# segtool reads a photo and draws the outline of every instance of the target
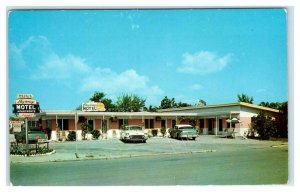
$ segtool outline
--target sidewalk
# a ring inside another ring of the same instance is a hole
[[[45,162],[78,161],[85,160],[107,160],[117,158],[127,158],[139,156],[160,155],[181,154],[202,153],[224,151],[241,150],[245,150],[248,148],[281,147],[288,147],[287,141],[264,141],[249,139],[246,140],[240,137],[233,139],[220,138],[212,135],[201,135],[194,141],[179,140],[168,138],[155,137],[147,139],[147,143],[124,143],[121,141],[116,139],[108,140],[95,140],[71,142],[50,142],[49,147],[55,150],[55,153],[44,155],[28,156],[20,156],[10,155],[10,163],[22,163]]]

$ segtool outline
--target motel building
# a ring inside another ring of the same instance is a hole
[[[198,130],[200,135],[220,135],[225,134],[226,129],[233,128],[237,136],[242,136],[249,130],[251,122],[251,118],[255,116],[261,111],[265,112],[265,114],[276,118],[279,114],[278,110],[251,104],[241,102],[224,104],[200,106],[196,106],[158,110],[158,112],[106,112],[103,104],[96,103],[92,102],[82,107],[82,110],[71,110],[67,111],[55,110],[48,110],[38,113],[35,118],[39,123],[41,128],[48,131],[50,137],[49,139],[54,141],[65,140],[70,131],[75,131],[77,136],[76,139],[81,141],[81,129],[82,119],[87,121],[89,128],[99,130],[101,134],[100,139],[116,139],[120,138],[120,129],[122,125],[139,125],[144,128],[144,131],[150,135],[152,134],[152,130],[156,129],[159,137],[161,136],[160,129],[163,127],[168,129],[173,127],[177,124],[193,124]],[[92,139],[92,135],[88,133],[88,139]]]

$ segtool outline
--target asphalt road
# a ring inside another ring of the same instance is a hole
[[[257,147],[244,150],[220,151],[205,153],[198,153],[170,155],[159,155],[138,157],[103,160],[70,161],[62,162],[26,163],[21,163],[11,164],[11,184],[18,186],[121,186],[131,186],[190,185],[235,185],[286,184],[288,181],[288,153],[287,148]]]

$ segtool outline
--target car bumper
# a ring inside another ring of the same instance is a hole
[[[181,138],[192,139],[196,138],[198,135],[192,134],[186,134],[178,136]]]
[[[130,141],[146,141],[147,139],[148,138],[142,135],[129,135],[131,136],[127,136],[123,138],[123,140]]]

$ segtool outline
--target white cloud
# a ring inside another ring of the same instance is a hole
[[[50,43],[46,37],[42,36],[32,36],[24,42],[18,46],[14,44],[10,44],[10,64],[15,68],[24,70],[25,69],[29,70],[31,75],[30,77],[33,79],[50,79],[59,80],[71,78],[79,74],[86,73],[90,71],[90,67],[85,63],[84,59],[70,54],[61,58],[52,48]]]
[[[178,73],[179,72],[193,74],[197,74],[202,75],[217,72],[222,70],[231,61],[232,55],[233,54],[226,54],[225,56],[221,57],[216,54],[217,53],[206,51],[201,51],[194,54],[187,53],[183,54],[182,62],[181,66],[177,68]]]
[[[9,62],[11,66],[12,64],[15,68],[20,69],[25,68],[26,66],[26,64],[23,58],[22,53],[22,49],[21,49],[14,44],[10,44],[12,45],[9,45]]]
[[[108,68],[96,68],[93,72],[89,74],[90,75],[83,80],[81,88],[80,87],[81,91],[87,91],[102,90],[106,93],[113,95],[119,95],[123,93],[133,93],[147,98],[147,100],[154,100],[155,97],[162,95],[163,91],[157,86],[153,86],[149,85],[149,81],[148,77],[138,74],[135,70],[131,69],[125,71],[120,73],[117,73]]]
[[[199,90],[203,88],[203,86],[199,84],[194,84],[190,86],[190,89],[193,90]]]
[[[156,101],[158,96],[159,98],[164,93],[158,86],[149,84],[149,77],[137,73],[134,69],[129,69],[118,73],[109,68],[104,68],[98,67],[94,68],[87,63],[85,59],[71,54],[61,56],[54,51],[46,37],[41,36],[37,37],[31,37],[21,45],[17,46],[13,44],[10,47],[10,58],[17,58],[12,62],[20,64],[19,71],[27,70],[28,74],[31,74],[30,78],[33,80],[55,80],[61,84],[68,87],[77,88],[79,92],[88,91],[94,92],[95,91],[102,91],[111,96],[119,96],[124,93],[136,94],[147,99],[147,102]]]
[[[90,68],[85,62],[82,58],[74,56],[70,54],[64,57],[59,57],[56,53],[55,55],[54,53],[46,58],[45,57],[45,62],[39,66],[38,65],[37,72],[32,75],[33,80],[34,79],[55,79],[57,80],[74,78],[74,77],[84,73],[87,73],[92,70]]]
[[[139,29],[140,27],[140,25],[138,24],[132,24],[131,26],[132,30]]]

